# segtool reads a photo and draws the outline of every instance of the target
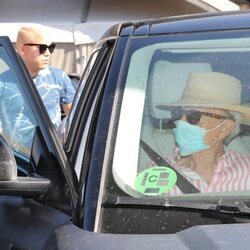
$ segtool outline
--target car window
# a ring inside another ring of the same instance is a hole
[[[136,38],[131,41],[130,53],[127,58],[127,63],[123,72],[125,76],[122,78],[124,89],[115,144],[112,168],[113,178],[120,189],[131,196],[137,197],[146,196],[175,196],[196,193],[206,194],[210,193],[218,194],[250,190],[250,104],[250,70],[250,38],[245,33],[231,34],[224,32],[217,34],[194,35],[178,36],[164,36],[152,38]]]
[[[97,50],[92,53],[92,54],[85,69],[82,77],[79,83],[78,84],[76,93],[74,99],[71,111],[68,117],[64,118],[57,129],[62,143],[64,143],[67,141],[68,133],[70,129],[72,122],[74,116],[81,96],[85,88],[86,82],[93,66],[95,62],[97,57],[100,50]]]
[[[19,87],[20,83],[11,61],[6,52],[5,49],[0,47],[0,133],[13,149],[16,152],[23,153],[27,155],[30,155],[31,148],[34,131],[36,124],[35,120],[27,105],[27,101],[25,100],[23,95]]]
[[[86,169],[82,167],[84,155],[86,145],[88,141],[88,137],[91,130],[95,129],[93,125],[96,121],[94,121],[98,116],[98,112],[97,108],[96,108],[102,97],[101,92],[105,83],[105,78],[109,63],[110,63],[113,49],[113,43],[108,44],[104,43],[101,48],[93,52],[93,53],[86,69],[85,68],[85,73],[82,79],[82,85],[78,90],[78,96],[75,98],[72,111],[71,112],[69,120],[74,126],[72,125],[68,135],[68,140],[66,144],[65,143],[65,148],[69,148],[72,154],[71,157],[72,162],[75,161],[75,169],[78,179],[85,178],[83,173],[85,173]],[[77,147],[77,152],[73,149]]]
[[[74,100],[73,104],[72,111],[69,118],[69,127],[71,126],[72,118],[73,117],[77,106],[81,95],[85,87],[85,84],[87,80],[93,65],[98,55],[99,51],[100,50],[96,50],[91,56],[85,69],[77,90]]]

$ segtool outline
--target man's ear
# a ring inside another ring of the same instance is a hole
[[[218,138],[222,140],[223,139],[227,137],[233,130],[235,127],[235,122],[233,120],[227,119],[226,120],[225,119],[221,125],[220,132],[218,136]]]
[[[17,48],[18,53],[21,55],[25,54],[24,53],[25,46],[22,44],[20,44]]]

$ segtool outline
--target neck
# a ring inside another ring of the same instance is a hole
[[[32,78],[34,78],[38,73],[38,71],[35,71],[29,70],[29,72]]]
[[[208,184],[213,175],[216,164],[217,164],[221,157],[225,152],[223,143],[219,142],[218,142],[212,146],[208,149],[197,153],[195,153],[187,157],[186,158],[184,166],[190,168],[200,175]]]

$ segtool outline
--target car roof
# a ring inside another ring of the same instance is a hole
[[[185,33],[193,32],[225,30],[234,29],[243,29],[250,28],[250,11],[231,11],[215,13],[208,13],[194,14],[179,16],[168,17],[156,19],[152,19],[139,21],[135,22],[124,22],[113,26],[103,34],[102,40],[104,38],[119,36],[148,36],[164,34]]]

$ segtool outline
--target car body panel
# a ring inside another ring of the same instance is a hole
[[[249,18],[249,11],[241,11],[239,12],[224,12],[222,16],[221,13],[193,14],[195,15],[181,16],[163,18],[155,20],[153,19],[145,21],[131,22],[123,23],[110,28],[103,36],[104,37],[121,35],[119,36],[146,36],[155,35],[176,33],[203,32],[208,31],[240,29],[249,28],[249,24],[247,21]]]
[[[0,231],[2,232],[0,237],[1,247],[3,249],[9,249],[9,247],[20,249],[40,249],[44,246],[48,239],[58,227],[71,221],[71,217],[70,216],[49,207],[28,199],[23,199],[19,197],[1,197],[0,202],[0,211],[5,211],[0,213],[1,219],[1,227]]]
[[[57,243],[58,249],[86,249],[90,250],[101,249],[105,250],[112,249],[119,249],[123,250],[128,249],[139,249],[137,250],[149,249],[203,249],[207,250],[212,249],[234,249],[238,248],[243,249],[248,249],[249,236],[248,233],[249,227],[245,224],[235,224],[230,227],[226,225],[219,225],[197,226],[175,234],[151,235],[133,234],[128,235],[120,234],[108,234],[94,233],[86,231],[82,231],[73,225],[65,225],[57,229],[45,246],[49,249],[54,247],[56,241]]]

